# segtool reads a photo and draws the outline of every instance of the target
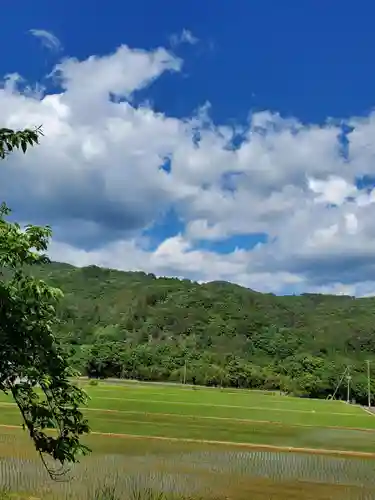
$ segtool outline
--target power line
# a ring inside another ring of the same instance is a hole
[[[345,375],[347,375],[349,368],[348,366],[347,366],[344,371],[338,383],[332,396],[332,399],[335,399],[335,397],[344,379]]]

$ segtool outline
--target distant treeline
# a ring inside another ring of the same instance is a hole
[[[314,357],[306,355],[292,356],[281,362],[262,366],[246,361],[235,355],[228,355],[220,359],[207,353],[192,352],[186,353],[173,347],[141,345],[133,347],[114,342],[96,344],[87,348],[76,347],[70,350],[72,362],[82,375],[92,378],[119,378],[143,381],[165,381],[219,387],[245,388],[272,391],[280,391],[284,393],[302,397],[325,398],[332,396],[335,390],[337,399],[347,399],[347,382],[345,376],[340,386],[338,383],[346,368],[325,363],[323,358]],[[360,403],[367,403],[367,379],[364,375],[365,366],[358,363],[356,367],[351,367],[352,377],[350,387],[350,398]]]

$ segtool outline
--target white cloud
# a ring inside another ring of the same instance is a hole
[[[334,176],[329,176],[325,181],[311,178],[308,181],[310,190],[319,195],[316,200],[318,202],[328,203],[338,205],[342,205],[348,197],[356,195],[358,191],[355,185],[342,178]]]
[[[84,61],[69,58],[57,65],[53,73],[58,76],[62,87],[70,98],[72,94],[86,100],[107,100],[110,94],[119,97],[129,97],[135,90],[139,90],[148,85],[166,71],[180,71],[182,61],[171,54],[163,48],[159,48],[153,51],[134,50],[123,44],[113,53],[107,56],[99,57],[92,56]]]
[[[348,233],[353,235],[356,234],[356,233],[358,229],[358,220],[355,214],[351,213],[347,213],[346,215],[345,213],[346,228]]]
[[[56,52],[61,50],[62,49],[62,45],[60,41],[54,34],[49,31],[41,29],[32,29],[28,32],[40,40],[43,46],[52,51]]]
[[[111,54],[84,60],[66,59],[59,63],[53,73],[62,87],[59,93],[43,95],[20,90],[18,77],[8,78],[0,92],[0,110],[4,126],[18,128],[43,124],[45,136],[40,145],[25,155],[12,155],[2,164],[0,194],[14,208],[16,217],[24,222],[51,223],[54,229],[51,257],[81,265],[94,264],[125,269],[142,269],[158,274],[190,277],[197,280],[225,279],[264,291],[347,291],[364,296],[375,291],[375,189],[363,190],[356,187],[356,177],[375,174],[374,149],[371,140],[375,135],[375,113],[364,119],[351,118],[350,151],[348,162],[341,157],[337,137],[340,130],[334,125],[303,125],[296,119],[286,119],[266,111],[253,114],[243,134],[244,141],[237,149],[229,148],[236,130],[210,121],[210,106],[204,106],[193,116],[182,120],[153,110],[149,105],[137,106],[134,99],[136,93],[167,72],[180,72],[182,61],[162,47],[151,51],[134,50],[124,44]],[[150,250],[143,230],[150,227],[171,207],[184,222],[185,226]],[[216,241],[234,236],[264,232],[269,240],[250,249],[237,249],[225,254],[207,249]],[[159,167],[170,158],[170,174]],[[206,239],[206,247],[198,246]]]
[[[172,47],[176,47],[177,46],[185,43],[186,44],[194,45],[198,43],[199,39],[193,35],[191,31],[186,29],[183,29],[180,33],[176,33],[171,35],[170,38],[170,43]]]

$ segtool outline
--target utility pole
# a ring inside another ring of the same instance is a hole
[[[350,387],[351,379],[350,370],[348,366],[347,384],[347,403],[350,403]]]
[[[367,368],[367,384],[368,402],[368,408],[371,408],[371,388],[370,369],[370,360],[366,360]]]
[[[186,384],[187,367],[187,361],[185,358],[184,370],[184,374],[183,383]]]
[[[348,366],[347,366],[344,371],[336,387],[332,396],[333,401],[334,400],[337,393],[344,379],[347,374],[348,370]]]

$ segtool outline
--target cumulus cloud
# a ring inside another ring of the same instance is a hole
[[[62,45],[59,39],[51,32],[46,30],[40,29],[30,29],[29,33],[40,40],[43,46],[48,49],[55,52],[62,50]]]
[[[196,113],[181,119],[156,111],[149,105],[136,105],[134,95],[167,72],[179,73],[183,62],[163,47],[147,52],[123,45],[111,54],[79,60],[71,58],[61,61],[52,72],[61,89],[54,94],[24,93],[17,78],[8,79],[0,90],[0,109],[4,127],[20,128],[42,124],[45,135],[40,145],[25,155],[13,154],[2,164],[0,194],[14,210],[14,217],[25,223],[50,223],[55,234],[50,250],[52,258],[80,265],[94,264],[133,270],[140,269],[162,275],[184,276],[199,281],[228,280],[259,290],[279,293],[313,291],[367,295],[375,292],[375,189],[371,184],[361,188],[357,181],[360,177],[374,175],[375,114],[347,121],[353,129],[349,139],[348,157],[343,159],[338,138],[341,130],[336,124],[308,125],[266,111],[250,115],[247,126],[241,129],[242,144],[233,148],[233,141],[238,131],[211,121],[209,106],[204,106]],[[145,235],[172,207],[182,226],[155,246],[150,245]],[[225,254],[211,249],[209,243],[259,233],[267,235],[266,241],[251,248],[235,248]]]

